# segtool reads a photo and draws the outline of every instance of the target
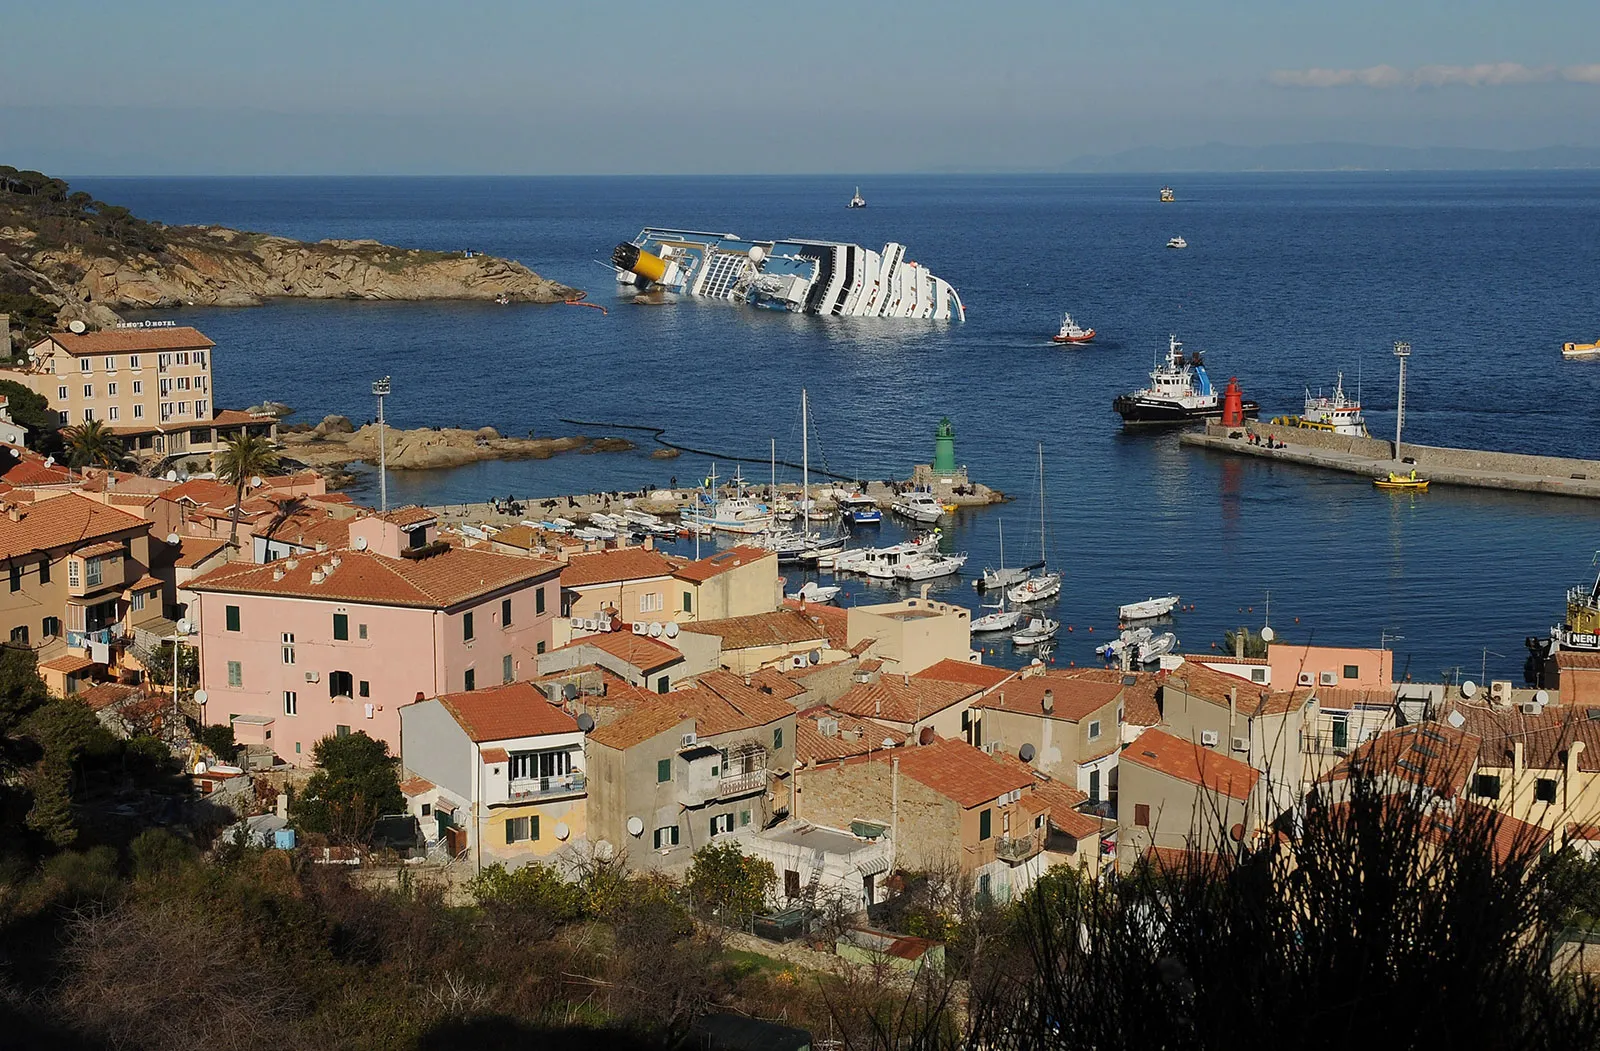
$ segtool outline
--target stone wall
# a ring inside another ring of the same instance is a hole
[[[1600,460],[1595,460],[1446,447],[1434,447],[1404,442],[1402,456],[1414,458],[1418,467],[1457,469],[1564,478],[1582,475],[1589,479],[1600,478]],[[1215,423],[1207,425],[1206,434],[1222,438],[1241,430],[1282,441],[1293,445],[1346,453],[1379,460],[1393,459],[1393,442],[1385,440],[1338,435],[1318,430],[1274,425],[1251,421],[1243,428],[1228,428]]]
[[[899,804],[898,823],[893,819],[894,771],[888,761],[856,761],[805,772],[796,779],[798,818],[838,828],[848,828],[852,820],[863,819],[887,824],[896,843],[895,866],[912,870],[936,868],[961,859],[960,832],[963,812],[955,803],[906,776],[899,776]]]

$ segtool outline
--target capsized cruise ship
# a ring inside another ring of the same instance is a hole
[[[648,291],[663,291],[699,297],[725,299],[770,309],[799,313],[856,317],[882,317],[964,321],[964,307],[954,287],[907,257],[904,245],[891,242],[880,253],[853,244],[812,240],[750,241],[731,234],[645,228],[631,241],[618,244],[611,258],[619,283]]]

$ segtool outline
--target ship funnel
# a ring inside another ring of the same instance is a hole
[[[619,268],[633,273],[649,282],[659,282],[667,273],[667,264],[661,258],[629,242],[622,242],[615,248],[612,258],[613,265]]]

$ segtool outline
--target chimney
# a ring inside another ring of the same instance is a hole
[[[298,558],[291,558],[287,560],[286,565],[287,569],[294,570],[298,568],[299,562]]]
[[[331,558],[329,564],[330,568],[335,568],[339,566],[342,560],[340,555],[334,554]]]
[[[288,816],[288,806],[289,798],[287,793],[277,793],[275,809],[276,816],[286,820]]]
[[[314,567],[309,578],[312,585],[319,585],[325,580],[325,575],[321,567]]]
[[[328,551],[328,546],[326,542],[318,539],[315,546],[316,553],[322,553]]]
[[[12,522],[21,522],[24,516],[20,508],[14,505],[7,508],[7,515]]]
[[[1042,706],[1043,710],[1046,714],[1053,712],[1054,706],[1054,700],[1053,689],[1048,688],[1043,692]]]
[[[752,677],[748,674],[744,676],[744,685],[748,687],[752,686]]]
[[[285,575],[284,569],[280,566],[275,566],[273,570],[272,577],[273,581],[281,581]]]
[[[909,686],[909,673],[903,673],[903,683],[905,686]]]

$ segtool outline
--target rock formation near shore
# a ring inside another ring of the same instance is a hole
[[[456,466],[486,460],[545,459],[564,451],[596,452],[623,451],[634,448],[632,443],[620,438],[590,438],[583,436],[551,438],[504,438],[490,426],[474,430],[451,428],[387,429],[385,445],[388,468],[396,470],[429,469]],[[379,449],[377,427],[370,423],[356,429],[345,416],[329,416],[311,430],[280,432],[287,456],[314,467],[341,466],[358,461],[377,463]]]

